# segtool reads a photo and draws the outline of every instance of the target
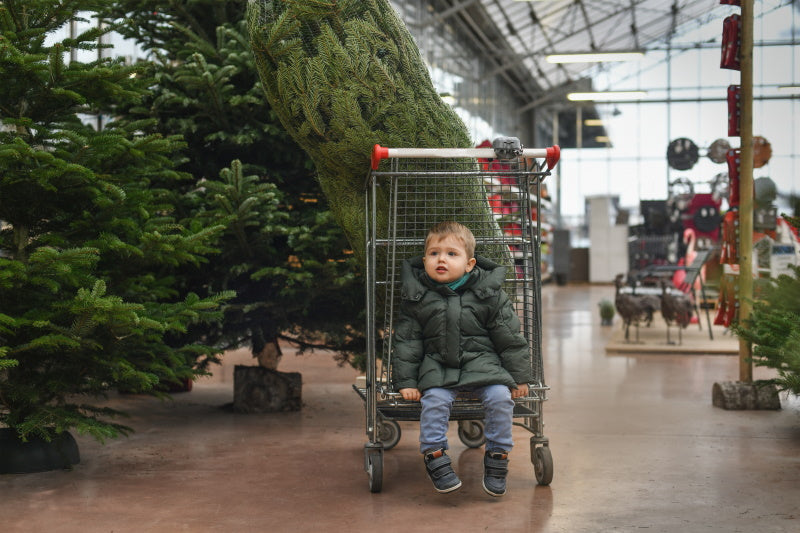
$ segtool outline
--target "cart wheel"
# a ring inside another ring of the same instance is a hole
[[[384,450],[390,449],[396,446],[400,440],[401,436],[401,429],[399,423],[394,420],[388,420],[381,418],[380,420],[378,434],[378,440],[382,442]]]
[[[458,435],[463,444],[470,448],[478,448],[484,444],[486,440],[484,432],[484,425],[483,421],[477,420],[463,420],[458,422]]]
[[[550,484],[552,480],[554,471],[552,454],[548,446],[535,447],[531,443],[531,456],[535,474],[538,484],[546,486]]]
[[[383,448],[365,448],[366,458],[366,468],[369,479],[369,488],[372,493],[376,493],[381,492],[382,488],[383,468]]]

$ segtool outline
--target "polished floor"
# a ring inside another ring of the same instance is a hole
[[[425,476],[416,441],[417,423],[402,423],[403,438],[385,457],[383,492],[371,494],[363,467],[364,423],[362,402],[351,388],[356,372],[337,366],[327,353],[298,357],[286,352],[280,370],[302,372],[304,409],[295,413],[252,415],[234,414],[221,407],[232,401],[232,365],[254,363],[244,351],[231,353],[213,378],[196,383],[193,391],[164,402],[140,396],[113,396],[108,402],[129,412],[134,435],[100,444],[77,435],[83,461],[71,471],[0,476],[0,532],[304,532],[309,531],[458,532],[800,532],[800,400],[782,395],[781,411],[726,411],[711,406],[712,383],[738,379],[738,358],[730,355],[642,353],[606,354],[605,344],[620,325],[600,326],[598,301],[613,296],[613,286],[545,286],[543,290],[544,373],[551,389],[543,416],[555,466],[551,487],[537,486],[529,457],[528,432],[516,427],[508,496],[494,499],[480,489],[482,451],[464,447],[453,432],[451,456],[465,486],[449,496],[436,494]],[[756,368],[756,378],[769,375]]]

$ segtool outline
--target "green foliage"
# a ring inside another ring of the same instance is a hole
[[[471,142],[466,128],[453,109],[439,98],[412,37],[387,0],[351,0],[306,2],[291,0],[252,0],[249,4],[248,18],[250,35],[257,66],[266,96],[285,128],[314,161],[323,190],[339,223],[343,228],[357,256],[364,259],[364,218],[363,185],[374,144],[399,147],[469,147]],[[474,189],[473,205],[480,205],[482,190],[479,185]],[[486,205],[486,221],[491,224],[491,213]]]
[[[796,395],[800,395],[800,267],[791,266],[792,275],[783,274],[773,279],[760,281],[757,287],[758,299],[754,302],[752,311],[747,321],[733,327],[734,333],[753,344],[753,363],[759,366],[775,369],[779,376],[773,380],[780,390],[788,391]]]
[[[330,349],[345,361],[363,346],[359,314],[363,308],[363,282],[354,273],[356,264],[344,234],[333,219],[314,174],[314,166],[305,153],[285,131],[263,95],[244,21],[245,2],[150,0],[116,0],[108,16],[131,21],[119,29],[150,52],[150,61],[140,66],[152,81],[149,97],[125,110],[125,121],[154,120],[144,131],[180,134],[186,143],[176,167],[195,178],[170,186],[181,195],[176,214],[189,228],[194,223],[226,226],[215,243],[221,253],[211,261],[196,268],[182,268],[179,281],[183,291],[202,294],[234,289],[238,296],[226,304],[223,317],[216,324],[187,329],[186,339],[203,339],[222,349],[250,345],[256,354],[279,339],[288,340],[303,349]]]
[[[137,104],[148,91],[137,68],[112,59],[66,61],[71,48],[95,51],[98,37],[115,26],[93,27],[74,38],[60,37],[58,32],[77,12],[88,18],[107,2],[99,0],[65,0],[56,3],[35,0],[0,4],[0,135],[0,391],[0,422],[15,429],[23,439],[32,434],[48,438],[70,428],[103,440],[131,430],[111,420],[120,413],[78,401],[100,397],[115,389],[162,394],[170,385],[195,376],[206,359],[213,359],[217,350],[202,343],[184,343],[180,337],[187,329],[220,318],[220,304],[234,295],[227,291],[202,298],[179,290],[175,274],[188,265],[201,266],[215,250],[214,243],[224,227],[198,223],[188,227],[175,217],[176,194],[167,186],[185,181],[188,176],[173,169],[174,152],[182,146],[180,138],[144,133],[146,123],[109,123],[98,132],[92,115],[113,116],[124,107]]]

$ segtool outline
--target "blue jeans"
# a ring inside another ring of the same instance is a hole
[[[489,385],[468,390],[480,398],[485,412],[484,425],[487,451],[510,451],[513,446],[512,434],[514,402],[509,387],[504,385]],[[424,391],[421,400],[422,408],[420,418],[420,448],[423,453],[441,448],[448,449],[447,434],[452,404],[460,390],[456,389],[432,388]]]

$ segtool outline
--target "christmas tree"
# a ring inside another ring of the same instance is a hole
[[[439,97],[412,37],[387,0],[250,0],[248,18],[252,46],[266,96],[285,128],[314,161],[322,188],[337,219],[360,258],[364,256],[364,177],[368,169],[373,145],[400,147],[469,147],[471,142],[466,128],[453,109]],[[462,188],[470,197],[464,200],[472,205],[485,205],[485,227],[493,228],[489,207],[479,186]],[[386,217],[386,208],[379,208],[379,219]]]
[[[226,226],[216,244],[221,253],[199,269],[188,265],[181,270],[180,282],[185,292],[235,290],[238,295],[224,306],[224,317],[214,324],[189,328],[187,338],[203,340],[225,349],[249,345],[264,366],[273,366],[280,353],[278,340],[288,341],[302,349],[330,349],[344,360],[363,350],[360,313],[363,308],[363,282],[355,273],[355,261],[343,233],[334,220],[314,175],[313,163],[282,126],[264,98],[247,35],[244,1],[193,0],[178,3],[167,0],[116,0],[107,13],[109,18],[127,21],[119,31],[138,42],[148,53],[147,73],[152,80],[150,94],[141,102],[126,108],[124,123],[156,118],[151,133],[180,134],[187,144],[176,159],[177,168],[194,176],[192,180],[171,184],[171,190],[179,193],[176,208],[182,219]]]
[[[99,37],[115,28],[101,25],[92,17],[100,4],[94,0],[30,1],[0,3],[0,137],[0,424],[13,428],[22,439],[35,435],[47,439],[72,428],[101,440],[126,432],[130,429],[113,421],[115,411],[96,407],[92,400],[116,389],[161,394],[171,386],[194,377],[216,350],[202,343],[186,343],[181,337],[191,325],[219,319],[219,304],[233,294],[223,293],[203,298],[191,293],[180,294],[175,284],[176,274],[183,265],[204,263],[215,251],[211,245],[224,227],[195,221],[189,228],[174,218],[174,194],[163,186],[188,178],[173,168],[172,159],[183,143],[179,138],[145,134],[148,123],[101,123],[100,117],[115,117],[121,106],[136,103],[147,90],[136,68],[98,55]],[[63,30],[72,19],[83,29],[76,36],[65,36]]]

